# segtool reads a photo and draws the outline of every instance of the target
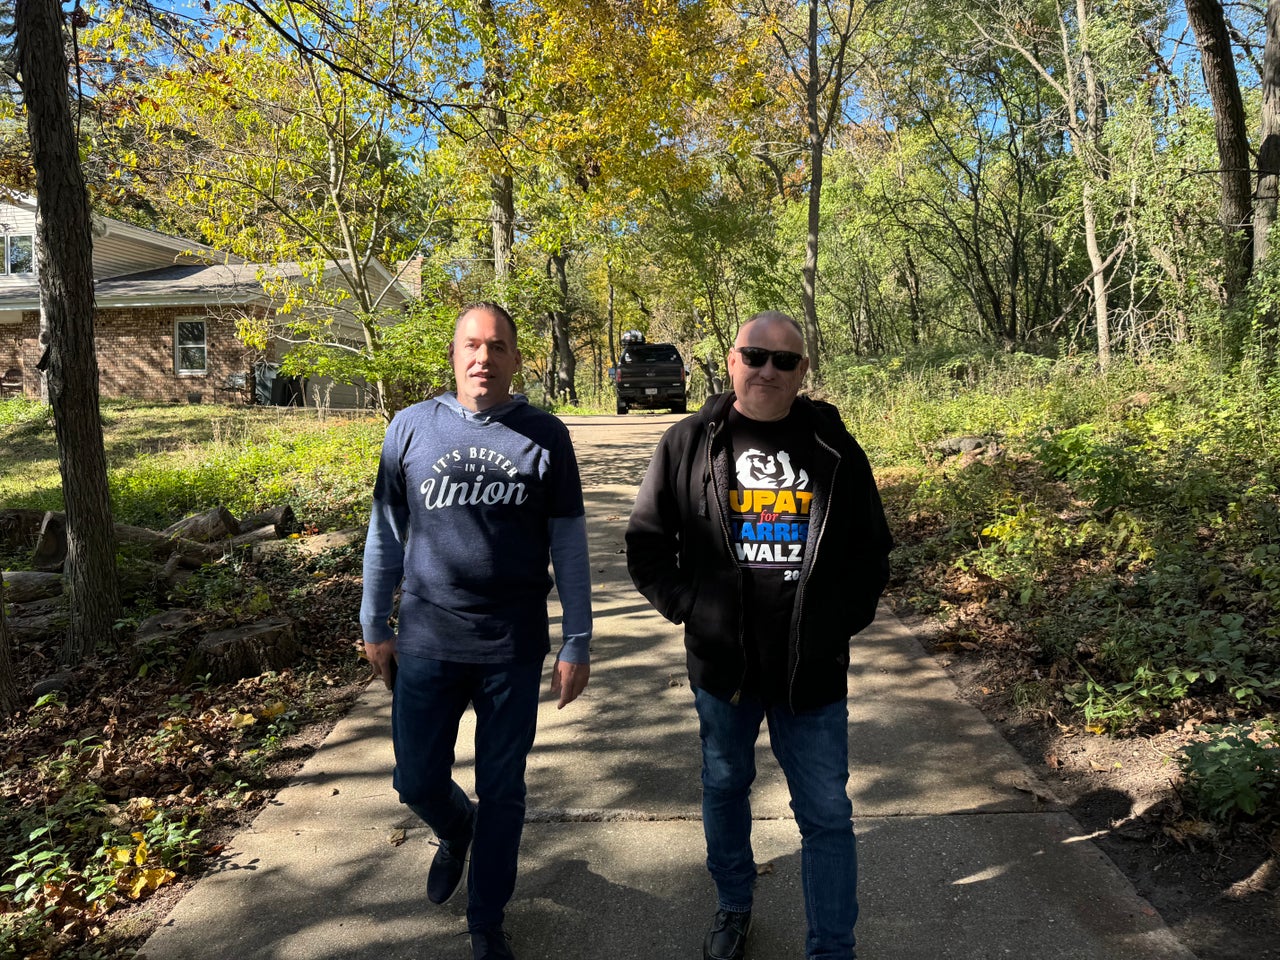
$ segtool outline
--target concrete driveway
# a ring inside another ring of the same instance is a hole
[[[885,610],[854,642],[850,705],[851,791],[860,841],[862,919],[858,926],[859,957],[869,960],[1195,960],[976,709],[961,701],[947,676],[902,624]],[[579,701],[560,712],[546,695],[529,767],[529,814],[522,852],[522,872],[506,925],[521,960],[695,960],[716,903],[705,871],[700,819],[698,739],[680,632],[653,613],[626,578],[622,536],[636,487],[659,435],[678,417],[637,413],[623,417],[568,418],[586,483],[596,620],[591,685]],[[425,869],[434,851],[432,834],[399,804],[390,786],[389,694],[376,682],[297,777],[233,844],[144,946],[145,960],[464,960],[469,956],[462,897],[435,908],[424,899]],[[756,859],[762,864],[749,957],[766,960],[803,957],[804,918],[800,892],[799,838],[788,807],[787,791],[762,732],[754,802]],[[458,781],[470,790],[471,730],[465,723],[458,747]]]

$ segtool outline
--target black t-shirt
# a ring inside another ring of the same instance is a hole
[[[729,449],[734,472],[726,513],[729,519],[731,543],[743,575],[743,631],[748,663],[745,692],[756,694],[767,704],[783,702],[787,699],[788,650],[791,620],[798,581],[807,543],[812,490],[809,471],[813,452],[813,436],[801,427],[795,413],[777,422],[754,421],[733,409],[728,416]]]

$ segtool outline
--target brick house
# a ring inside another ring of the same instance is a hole
[[[95,281],[95,340],[102,398],[128,397],[163,402],[233,402],[298,403],[336,407],[367,407],[370,402],[364,387],[336,384],[326,378],[278,383],[275,371],[287,345],[273,340],[265,353],[249,348],[235,337],[238,318],[270,315],[274,308],[259,279],[260,273],[280,278],[300,278],[298,265],[251,265],[205,245],[94,215],[93,266]],[[35,199],[14,195],[0,198],[0,373],[7,391],[39,396],[40,308],[34,248]],[[382,265],[374,263],[374,276],[388,287],[382,301],[393,310],[404,304],[409,294]],[[339,315],[333,321],[337,335],[355,341],[361,337],[356,319]],[[341,272],[335,267],[326,272],[325,284],[342,285]]]

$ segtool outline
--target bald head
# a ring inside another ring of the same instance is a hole
[[[775,311],[766,311],[753,316],[742,325],[727,359],[727,365],[735,396],[734,405],[739,412],[751,419],[764,422],[781,420],[788,415],[808,368],[803,333],[798,323],[788,315]]]
[[[735,344],[739,346],[747,344],[748,328],[758,324],[767,325],[780,324],[790,327],[799,338],[799,348],[797,352],[805,353],[803,328],[793,317],[779,311],[763,311],[753,315],[746,320],[739,329]]]

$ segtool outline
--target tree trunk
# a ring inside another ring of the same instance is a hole
[[[1244,108],[1224,11],[1220,0],[1186,0],[1187,19],[1196,36],[1201,56],[1202,70],[1214,109],[1215,131],[1222,174],[1220,216],[1224,247],[1224,281],[1228,304],[1234,303],[1248,281],[1251,265],[1251,193],[1250,160]],[[1238,350],[1240,343],[1228,345]]]
[[[1269,0],[1266,15],[1266,34],[1261,82],[1262,92],[1260,146],[1258,154],[1258,174],[1255,206],[1253,271],[1259,271],[1269,256],[1269,234],[1276,220],[1277,202],[1280,197],[1280,0]],[[1277,337],[1280,332],[1280,312],[1270,308],[1258,318],[1262,342],[1261,361],[1268,370],[1274,369],[1277,357]]]
[[[917,347],[921,341],[923,330],[922,289],[918,268],[915,263],[910,244],[904,244],[904,261],[903,278],[908,294],[908,310],[910,322],[910,344]]]
[[[506,147],[508,128],[508,115],[504,105],[507,82],[507,66],[501,49],[496,14],[491,0],[481,0],[480,9],[484,31],[481,43],[484,77],[483,95],[489,128],[487,135],[499,155],[490,179],[490,213],[495,279],[500,286],[508,279],[512,265],[514,238],[514,179],[503,153]]]
[[[1105,176],[1102,134],[1105,117],[1105,107],[1095,73],[1089,37],[1089,7],[1084,0],[1077,0],[1076,5],[1079,33],[1081,67],[1085,82],[1085,116],[1084,123],[1085,141],[1080,152],[1083,159],[1081,202],[1087,254],[1091,268],[1091,279],[1099,366],[1104,372],[1109,367],[1111,356],[1111,332],[1109,318],[1109,299],[1105,262],[1099,241],[1097,212],[1093,195],[1095,181]],[[1072,90],[1070,101],[1076,101],[1075,81],[1068,77],[1068,87]],[[1074,116],[1074,103],[1068,103]]]
[[[572,347],[570,328],[570,314],[568,308],[568,287],[566,270],[567,254],[551,254],[550,263],[554,266],[559,294],[558,309],[552,311],[553,333],[557,349],[556,380],[556,395],[567,396],[570,403],[576,404],[576,360]]]
[[[1093,185],[1090,179],[1091,174],[1086,169],[1081,198],[1085,234],[1086,248],[1092,272],[1091,283],[1093,295],[1099,366],[1103,371],[1107,370],[1111,359],[1111,338],[1109,324],[1109,306],[1105,264],[1098,241],[1096,209],[1093,202]]]
[[[611,371],[617,368],[617,355],[615,331],[615,289],[612,279],[612,268],[610,263],[607,267],[608,281],[608,302],[607,325],[609,348],[609,362]]]
[[[98,369],[94,346],[94,294],[90,211],[71,115],[60,6],[57,0],[17,0],[15,7],[16,47],[36,181],[37,203],[36,244],[38,277],[42,308],[49,318],[49,397],[53,409],[68,530],[67,589],[69,601],[69,625],[61,653],[64,665],[75,665],[94,652],[99,643],[109,639],[120,610],[111,509],[99,408]]]
[[[824,140],[819,109],[819,70],[818,0],[808,0],[807,72],[805,78],[805,102],[811,175],[808,199],[806,251],[802,273],[802,299],[806,348],[809,359],[809,369],[815,380],[820,377],[819,330],[816,303]]]
[[[1269,232],[1276,219],[1277,200],[1280,195],[1280,0],[1269,0],[1266,15],[1266,34],[1261,82],[1262,98],[1260,145],[1258,156],[1258,173],[1254,219],[1255,224],[1253,267],[1256,272],[1262,265],[1269,255]]]
[[[491,209],[495,278],[501,284],[509,277],[513,256],[514,228],[514,187],[513,178],[509,172],[492,176],[491,185]],[[502,114],[505,128],[505,111],[497,111]]]

